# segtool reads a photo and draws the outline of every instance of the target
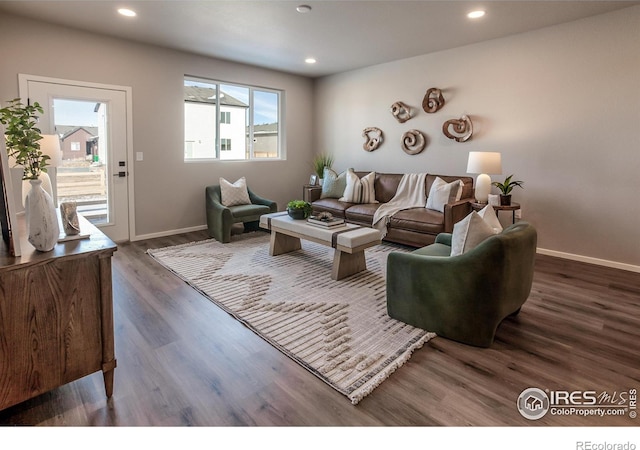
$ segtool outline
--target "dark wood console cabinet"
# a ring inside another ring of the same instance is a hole
[[[114,339],[111,258],[117,247],[113,242],[84,218],[80,217],[81,232],[91,234],[88,238],[58,243],[52,251],[43,253],[37,251],[26,241],[23,217],[18,220],[20,229],[22,257],[11,257],[1,239],[0,262],[0,410],[6,408],[97,371],[102,371],[107,398],[112,396],[114,370],[116,366]]]

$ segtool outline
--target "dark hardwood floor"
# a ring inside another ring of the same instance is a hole
[[[113,259],[113,278],[117,361],[114,396],[106,401],[101,373],[96,373],[0,412],[0,424],[85,426],[89,425],[152,426],[583,426],[639,426],[640,420],[624,416],[593,417],[548,415],[536,421],[527,420],[516,410],[516,399],[528,387],[553,390],[587,390],[617,392],[640,388],[640,274],[542,256],[537,257],[532,294],[519,315],[505,320],[499,328],[493,347],[484,349],[467,346],[438,337],[413,354],[412,359],[356,406],[347,399],[292,361],[147,256],[145,250],[208,238],[204,232],[197,232],[120,245]]]

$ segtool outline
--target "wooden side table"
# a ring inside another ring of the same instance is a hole
[[[322,186],[318,185],[307,185],[309,184],[303,186],[303,200],[310,203],[314,201],[319,199],[322,191]]]
[[[512,224],[515,223],[515,214],[518,209],[519,211],[521,207],[519,203],[512,202],[511,205],[491,205],[496,212],[496,216],[501,211],[512,211]],[[488,203],[481,203],[471,202],[472,210],[478,211],[484,208]]]

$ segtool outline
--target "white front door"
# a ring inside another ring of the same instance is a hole
[[[43,135],[58,135],[61,145],[61,161],[52,180],[56,185],[58,204],[67,201],[76,201],[79,212],[98,227],[113,240],[117,242],[129,240],[133,192],[130,140],[129,114],[131,97],[130,88],[47,78],[20,74],[20,96],[23,103],[39,103],[44,111],[38,123]]]

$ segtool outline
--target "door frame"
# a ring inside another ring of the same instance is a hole
[[[20,73],[18,76],[19,93],[21,97],[28,92],[28,82],[31,81],[72,86],[119,91],[123,91],[125,95],[126,119],[125,117],[126,127],[126,166],[128,171],[127,182],[128,220],[128,240],[133,241],[132,236],[135,236],[135,231],[134,176],[133,153],[132,92],[132,88],[128,86],[114,85],[107,84],[73,80],[26,74]]]

